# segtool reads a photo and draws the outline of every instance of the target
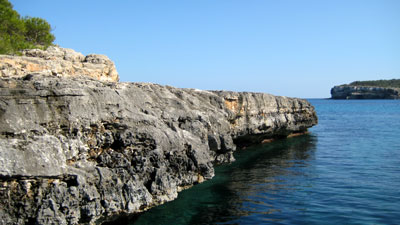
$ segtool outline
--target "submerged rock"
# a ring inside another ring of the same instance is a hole
[[[4,224],[86,224],[101,223],[137,213],[176,198],[180,190],[212,178],[214,174],[213,164],[234,162],[233,153],[237,147],[261,142],[265,139],[282,138],[305,131],[317,123],[317,118],[313,107],[305,100],[275,96],[259,93],[242,93],[219,91],[204,91],[192,89],[182,89],[146,83],[126,83],[104,82],[79,76],[54,76],[34,74],[22,76],[0,78],[0,221]],[[103,63],[108,60],[100,57],[89,57],[88,63]],[[66,57],[81,62],[82,56]],[[53,56],[42,56],[51,61]]]

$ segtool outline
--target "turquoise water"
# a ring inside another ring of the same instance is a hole
[[[314,99],[309,101],[315,106],[319,119],[319,124],[310,130],[309,135],[279,141],[238,151],[235,155],[237,161],[230,165],[216,167],[216,177],[211,180],[180,193],[177,200],[152,209],[142,215],[130,224],[306,224],[400,224],[400,101],[388,100],[320,100]]]

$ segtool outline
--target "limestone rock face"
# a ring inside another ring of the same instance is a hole
[[[332,99],[400,99],[400,90],[396,88],[373,87],[365,86],[356,86],[342,85],[340,86],[336,86],[331,89],[331,93]]]
[[[317,118],[313,107],[305,100],[254,93],[215,92],[176,88],[145,83],[113,83],[72,76],[72,78],[41,75],[29,75],[22,77],[4,77],[0,79],[0,219],[3,224],[93,224],[112,220],[124,215],[131,215],[176,198],[179,191],[214,177],[214,163],[232,162],[236,144],[240,146],[275,137],[285,137],[293,133],[303,132],[317,123]],[[88,63],[103,63],[108,59],[95,56],[86,56]],[[71,55],[69,59],[81,62],[83,56]],[[59,55],[42,55],[48,60]],[[39,51],[34,58],[39,61]]]
[[[50,46],[47,50],[33,49],[23,51],[21,56],[0,55],[0,77],[23,77],[29,74],[36,74],[52,76],[65,76],[70,77],[81,76],[85,76],[104,81],[116,82],[119,80],[119,76],[113,62],[106,56],[102,55],[92,54],[85,56],[71,49]]]

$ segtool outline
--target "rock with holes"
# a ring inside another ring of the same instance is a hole
[[[175,199],[179,191],[212,178],[214,174],[213,164],[232,162],[236,147],[261,142],[262,140],[304,132],[318,121],[313,107],[305,100],[256,93],[216,92],[189,89],[182,89],[146,83],[122,83],[106,82],[80,77],[63,77],[29,74],[22,77],[4,77],[0,79],[0,165],[0,224],[88,224],[101,223],[136,214],[156,205]],[[50,60],[63,56],[74,62],[84,63],[81,56],[63,52],[47,55],[37,52],[34,56]],[[87,63],[107,63],[104,57],[90,56]]]

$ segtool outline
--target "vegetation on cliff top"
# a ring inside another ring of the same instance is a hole
[[[395,88],[400,88],[400,79],[393,79],[389,80],[380,80],[362,81],[355,81],[349,84],[343,85],[344,86],[369,86],[376,87]]]
[[[12,4],[7,0],[0,0],[0,54],[13,54],[17,53],[21,50],[25,49],[38,48],[44,49],[51,45],[55,39],[55,37],[51,32],[52,29],[49,23],[45,20],[41,18],[33,17],[21,17],[18,12],[14,11]]]

